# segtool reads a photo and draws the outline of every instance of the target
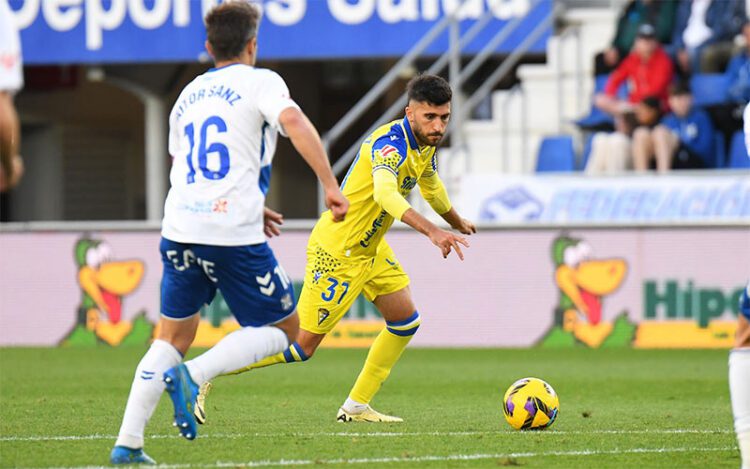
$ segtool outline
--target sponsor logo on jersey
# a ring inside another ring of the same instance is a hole
[[[320,325],[329,317],[330,313],[327,309],[323,308],[319,308],[318,313],[318,325]]]
[[[195,214],[208,214],[212,213],[213,209],[213,202],[207,201],[196,201],[191,204],[182,204],[178,206],[178,210],[186,211]]]
[[[371,240],[380,229],[382,226],[384,221],[387,214],[386,210],[382,210],[376,219],[372,222],[371,229],[366,232],[365,237],[359,244],[364,248],[367,248],[369,245]]]
[[[228,211],[228,200],[225,198],[221,198],[214,201],[212,211],[215,213],[227,213]]]
[[[317,270],[313,272],[313,283],[317,284],[319,281],[323,273]]]

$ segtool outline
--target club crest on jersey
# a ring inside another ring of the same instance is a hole
[[[319,281],[323,273],[317,270],[313,272],[313,283],[317,284]]]
[[[228,211],[228,200],[225,198],[221,198],[214,201],[212,211],[215,213],[227,213]]]
[[[318,325],[320,325],[329,317],[330,313],[327,309],[323,308],[319,308],[318,313]]]
[[[410,191],[415,187],[417,183],[417,179],[409,176],[406,176],[403,181],[401,186],[401,190],[408,193]]]

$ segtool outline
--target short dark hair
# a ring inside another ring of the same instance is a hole
[[[680,80],[673,83],[669,86],[669,96],[686,95],[691,94],[690,86],[688,82],[684,80]]]
[[[442,105],[451,101],[452,93],[449,83],[441,77],[434,75],[420,74],[410,80],[407,86],[407,91],[408,99],[419,102],[426,102],[433,105]]]
[[[205,22],[208,42],[211,46],[215,60],[226,60],[238,57],[248,42],[257,35],[258,26],[260,19],[260,12],[258,7],[245,1],[227,1],[211,9],[205,17]]]
[[[661,108],[661,100],[656,96],[646,96],[648,97],[644,97],[641,101],[641,105],[642,104],[652,109],[656,110],[660,110]]]

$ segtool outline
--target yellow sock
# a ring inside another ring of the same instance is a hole
[[[349,397],[353,400],[363,404],[368,404],[380,388],[389,375],[392,369],[418,328],[420,323],[419,313],[415,312],[409,319],[403,321],[386,323],[386,328],[381,331],[370,348],[365,364],[356,381],[350,393]]]
[[[234,375],[255,369],[269,366],[281,363],[288,363],[305,361],[309,358],[298,344],[294,341],[287,350],[264,358],[259,361],[242,368],[227,373],[224,375]]]

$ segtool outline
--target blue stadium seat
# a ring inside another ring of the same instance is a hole
[[[575,171],[575,154],[572,136],[566,135],[547,137],[542,140],[538,154],[536,169],[537,172],[550,172]]]
[[[750,168],[750,158],[747,151],[745,143],[744,135],[740,130],[733,135],[730,146],[728,167],[730,168],[739,169]]]
[[[592,97],[592,103],[588,115],[575,121],[575,124],[580,127],[592,129],[613,128],[614,124],[613,118],[593,105],[593,95]],[[610,75],[596,75],[594,82],[594,95],[603,92],[607,81]],[[626,99],[628,95],[628,87],[626,81],[619,88],[616,96],[620,99]]]
[[[724,103],[728,101],[728,83],[724,74],[694,74],[690,82],[691,89],[694,99],[694,105],[703,107],[715,105]]]

